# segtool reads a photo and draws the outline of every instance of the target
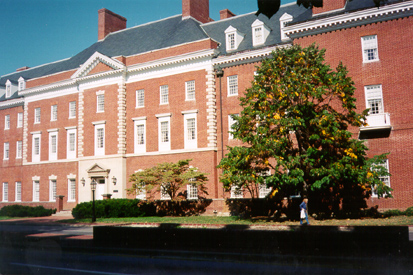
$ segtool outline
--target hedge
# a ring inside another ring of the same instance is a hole
[[[156,210],[154,205],[150,203],[144,202],[137,199],[110,199],[108,200],[99,200],[95,201],[95,212],[96,218],[108,218],[129,217],[133,217],[152,216],[156,215]],[[92,218],[92,210],[93,209],[92,202],[85,202],[78,204],[72,211],[72,216],[76,219]]]
[[[8,206],[4,206],[4,207],[0,209],[0,216],[15,217],[39,217],[50,216],[55,213],[56,213],[56,209],[46,209],[42,206],[33,207],[20,205],[10,205]]]

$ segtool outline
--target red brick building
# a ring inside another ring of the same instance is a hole
[[[409,178],[413,166],[411,117],[410,104],[412,85],[408,80],[412,70],[411,56],[413,1],[389,1],[378,9],[371,0],[361,0],[353,2],[325,0],[324,8],[311,10],[292,4],[281,6],[279,12],[270,19],[263,15],[256,16],[254,12],[236,16],[228,10],[221,11],[221,21],[212,21],[209,16],[209,0],[183,0],[182,14],[127,29],[125,18],[105,9],[99,10],[98,42],[71,58],[32,68],[23,68],[0,78],[0,128],[4,132],[0,137],[2,161],[0,167],[0,207],[11,204],[43,205],[50,208],[55,206],[56,196],[63,196],[63,209],[71,209],[78,203],[91,200],[90,184],[93,179],[98,182],[96,194],[98,199],[131,197],[125,190],[132,185],[127,181],[132,173],[164,161],[173,162],[182,159],[194,159],[190,164],[209,174],[208,197],[213,200],[207,212],[225,213],[224,198],[236,195],[223,190],[216,167],[225,152],[226,146],[239,144],[228,132],[231,122],[230,115],[240,113],[239,97],[250,84],[259,61],[270,54],[274,48],[298,43],[305,46],[314,42],[327,49],[326,61],[334,67],[341,61],[346,65],[357,89],[356,96],[359,109],[372,108],[368,119],[369,127],[354,130],[355,136],[366,140],[371,155],[390,152],[387,164],[392,177],[384,179],[393,189],[394,199],[385,200],[371,197],[370,205],[379,205],[380,209],[393,208],[405,209],[413,204]]]

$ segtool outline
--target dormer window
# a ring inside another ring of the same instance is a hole
[[[280,20],[280,28],[281,38],[283,41],[291,39],[286,35],[286,34],[285,30],[284,30],[288,22],[294,21],[293,20],[293,16],[287,13],[285,13],[280,17],[279,22]]]
[[[12,87],[10,80],[7,80],[6,83],[6,98],[11,97],[12,93],[11,91]]]
[[[226,50],[228,51],[237,50],[244,37],[244,34],[240,33],[237,29],[231,26],[230,26],[225,30],[226,40]]]
[[[23,77],[20,77],[18,80],[18,91],[21,91],[25,89],[27,87],[25,87],[26,85],[25,81]]]
[[[264,44],[267,38],[270,33],[271,29],[266,26],[263,22],[258,19],[256,19],[252,25],[251,24],[252,30],[253,46],[257,46],[262,45]]]

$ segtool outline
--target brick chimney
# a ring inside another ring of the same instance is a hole
[[[328,12],[344,8],[346,3],[346,0],[323,0],[323,7],[317,8],[319,7],[314,7],[312,8],[313,14],[314,15],[326,12]]]
[[[203,23],[207,23],[213,20],[209,17],[209,0],[182,0],[182,17],[185,18],[190,16]]]
[[[98,11],[98,40],[101,40],[105,38],[109,33],[121,30],[126,28],[126,23],[127,19],[104,8]]]
[[[236,15],[229,10],[227,9],[223,9],[225,10],[221,10],[220,13],[220,20],[228,18],[235,16]]]

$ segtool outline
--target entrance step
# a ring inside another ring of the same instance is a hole
[[[67,217],[72,217],[72,211],[70,210],[63,210],[54,214],[52,214],[52,216]]]

